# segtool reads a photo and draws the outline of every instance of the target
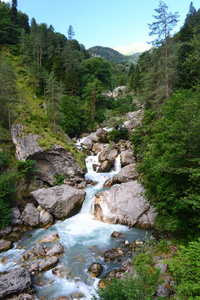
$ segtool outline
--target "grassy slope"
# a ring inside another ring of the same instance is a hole
[[[44,98],[35,97],[34,89],[34,85],[31,80],[28,67],[24,65],[20,57],[9,55],[9,59],[12,61],[15,71],[17,78],[17,101],[12,107],[12,111],[15,118],[15,122],[22,123],[25,127],[25,131],[28,135],[30,133],[42,136],[38,143],[45,150],[51,149],[54,143],[55,144],[62,146],[68,151],[71,152],[82,167],[85,168],[85,157],[82,152],[78,151],[71,139],[67,137],[59,127],[57,134],[53,129],[53,127],[47,115],[47,111],[43,107],[43,103],[46,103]],[[7,140],[9,137],[9,132],[0,128],[0,133],[2,136],[5,135]],[[8,50],[2,52],[2,54],[8,56]]]

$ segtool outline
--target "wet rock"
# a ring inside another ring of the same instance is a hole
[[[46,254],[44,247],[38,242],[36,242],[33,247],[33,252],[38,256],[45,256]]]
[[[40,243],[45,243],[54,242],[58,240],[59,238],[58,234],[56,233],[58,232],[53,232],[47,235],[48,236],[43,237],[40,239],[39,240]]]
[[[39,263],[37,262],[33,264],[30,266],[30,272],[34,272],[39,270]]]
[[[22,213],[22,221],[27,224],[31,226],[35,226],[39,225],[40,220],[40,216],[39,212],[32,203],[28,203],[25,207],[24,211]]]
[[[107,160],[106,160],[102,162],[99,167],[98,172],[108,172],[111,168],[113,166],[113,162],[111,162]]]
[[[80,209],[85,197],[86,192],[83,190],[74,188],[68,185],[64,184],[63,185],[45,189],[40,189],[33,192],[31,194],[39,204],[52,214],[58,219],[62,219],[66,218],[73,213],[73,211]]]
[[[12,212],[11,219],[11,224],[14,225],[14,226],[23,224],[22,220],[20,219],[21,215],[19,209],[16,207],[14,207]]]
[[[41,263],[39,266],[39,271],[46,271],[53,268],[57,265],[58,261],[58,257],[54,256],[52,256],[48,258],[44,261],[46,262]]]
[[[86,181],[82,181],[81,183],[77,185],[77,188],[80,189],[84,189],[88,186],[87,185]]]
[[[46,255],[50,256],[59,255],[63,254],[64,252],[64,248],[61,244],[57,244],[55,245],[47,251],[46,250]]]
[[[83,145],[87,147],[88,150],[91,150],[93,145],[93,143],[91,139],[87,137],[82,143]]]
[[[68,266],[64,266],[60,267],[57,267],[52,270],[52,274],[55,275],[60,278],[66,278],[70,277],[70,276],[72,273],[72,269]]]
[[[92,277],[97,277],[101,274],[102,270],[102,265],[99,263],[93,262],[89,268],[88,269],[89,272],[91,273]]]
[[[123,167],[133,162],[133,151],[131,150],[126,150],[122,152],[121,155],[121,161],[122,167]]]
[[[28,270],[20,268],[16,269],[13,269],[7,272],[2,274],[1,272],[0,277],[0,298],[6,297],[7,296],[11,294],[18,293],[22,292],[28,289],[31,285],[31,278],[30,273]]]
[[[98,154],[100,152],[104,149],[104,145],[99,143],[95,143],[94,145],[93,143],[92,151],[94,154]]]
[[[100,129],[97,129],[96,134],[97,137],[99,137],[99,141],[102,143],[106,143],[107,141],[108,136],[108,132],[102,128],[98,128]]]
[[[47,211],[44,209],[43,208],[40,212],[40,225],[44,226],[46,228],[50,227],[53,223],[54,219],[53,221],[53,216]]]
[[[144,191],[143,187],[136,181],[130,181],[117,186],[112,186],[108,191],[104,191],[100,193],[95,196],[95,212],[94,214],[96,218],[105,222],[118,223],[130,226],[136,225],[136,223],[141,225],[139,226],[147,226],[152,227],[156,214],[153,213],[154,210],[149,204],[143,195]]]
[[[9,250],[11,247],[12,249],[12,245],[11,241],[7,241],[2,239],[0,241],[0,252],[3,252]]]
[[[115,231],[111,234],[111,237],[116,238],[124,238],[125,236],[125,234]]]

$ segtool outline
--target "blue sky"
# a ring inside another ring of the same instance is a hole
[[[69,25],[72,25],[75,32],[75,38],[87,48],[98,45],[108,47],[126,46],[136,42],[141,42],[150,41],[148,23],[152,23],[155,19],[151,16],[155,13],[154,9],[158,7],[159,0],[55,0],[18,0],[18,9],[27,14],[30,20],[34,17],[37,23],[46,23],[49,27],[50,23],[54,27],[55,31],[65,34],[67,37],[67,32]],[[178,11],[180,15],[180,20],[175,31],[178,31],[183,24],[190,5],[191,0],[167,0],[163,1],[168,5],[169,9],[168,11],[173,13]],[[200,6],[199,0],[194,0],[193,3],[194,7],[198,10]],[[7,0],[4,2],[11,2]]]

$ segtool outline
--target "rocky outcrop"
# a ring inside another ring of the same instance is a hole
[[[40,137],[39,135],[36,135],[24,133],[25,129],[23,124],[14,124],[11,130],[11,134],[13,142],[16,148],[16,155],[17,159],[22,160],[31,159],[36,160],[35,168],[39,170],[37,175],[39,179],[40,179],[51,186],[53,186],[55,181],[55,174],[65,174],[67,178],[73,179],[77,182],[81,182],[84,178],[84,172],[71,153],[66,151],[64,147],[55,145],[48,151],[44,151],[38,144]]]
[[[153,208],[149,204],[143,195],[144,191],[143,187],[136,181],[130,181],[117,186],[112,186],[108,191],[104,191],[96,195],[95,200],[95,216],[96,218],[105,222],[118,223],[130,226],[139,225],[143,227],[148,228],[153,227],[154,223],[154,219],[156,215]]]
[[[0,275],[0,297],[1,299],[7,296],[15,293],[19,293],[24,291],[28,289],[31,285],[31,278],[30,273],[28,270],[21,268],[17,268],[19,269],[13,269],[5,273],[1,274]]]
[[[42,153],[43,151],[43,149],[38,145],[38,141],[40,138],[40,136],[39,135],[29,134],[24,133],[25,129],[25,126],[21,124],[17,123],[18,124],[14,124],[11,128],[11,134],[12,140],[16,148],[16,158],[19,160],[25,160],[30,156],[37,153]]]
[[[63,219],[68,217],[74,213],[75,211],[79,210],[85,197],[85,191],[81,189],[77,189],[65,184],[63,184],[63,185],[45,189],[45,188],[37,190],[31,193],[31,194],[41,207],[42,206],[46,210],[52,214],[58,219]]]

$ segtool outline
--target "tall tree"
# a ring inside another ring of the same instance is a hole
[[[12,4],[10,13],[11,17],[12,29],[12,42],[15,43],[17,38],[17,33],[16,29],[17,23],[17,0],[12,0]]]
[[[149,34],[150,36],[157,35],[157,37],[153,42],[152,40],[152,44],[157,46],[164,45],[165,47],[165,60],[166,80],[166,94],[167,100],[169,97],[169,91],[168,70],[168,40],[170,36],[170,33],[172,30],[176,25],[178,21],[178,16],[179,18],[178,12],[173,13],[169,12],[168,11],[168,7],[164,2],[160,1],[157,9],[155,9],[156,14],[152,16],[157,20],[151,24],[148,24],[150,29],[151,30]]]
[[[69,40],[73,40],[73,38],[75,35],[75,33],[71,24],[68,29],[68,38]]]

